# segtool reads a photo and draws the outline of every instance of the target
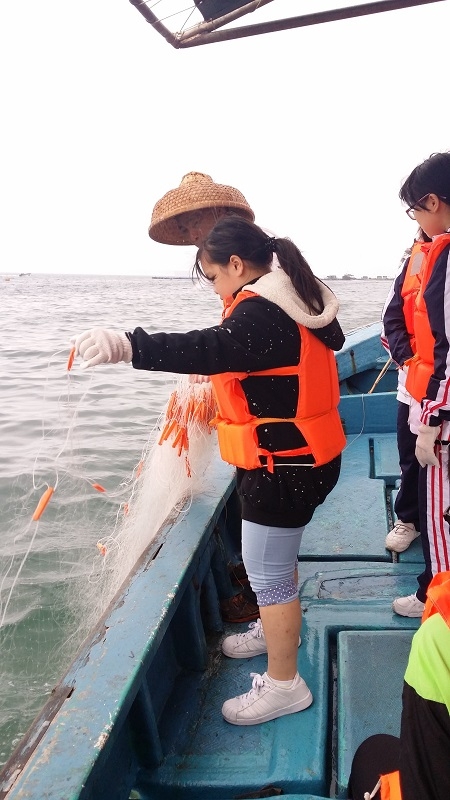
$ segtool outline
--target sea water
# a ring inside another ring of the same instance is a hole
[[[33,275],[0,275],[0,621],[0,766],[4,764],[65,670],[78,644],[79,610],[73,588],[85,585],[95,592],[95,565],[99,557],[94,543],[115,525],[117,497],[124,491],[174,387],[176,375],[137,371],[123,364],[81,371],[76,361],[70,373],[67,368],[71,337],[93,326],[123,331],[139,326],[149,331],[184,331],[216,324],[220,318],[220,301],[209,288],[193,283],[188,279],[159,279],[142,277]],[[339,319],[345,332],[378,320],[391,282],[379,280],[329,281],[341,304]],[[51,501],[38,527],[31,516],[45,487],[58,481],[58,515]],[[105,497],[91,489],[93,481],[106,488]]]

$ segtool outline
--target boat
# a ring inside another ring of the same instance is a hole
[[[260,725],[242,728],[225,723],[220,712],[223,701],[249,688],[249,673],[265,670],[265,655],[249,660],[226,659],[221,652],[222,637],[243,630],[242,626],[224,625],[221,617],[218,585],[229,574],[224,545],[238,526],[234,469],[217,458],[205,474],[202,493],[193,499],[188,511],[164,524],[112,600],[0,774],[0,800],[242,800],[283,795],[288,800],[322,800],[346,797],[352,758],[359,744],[373,733],[399,734],[402,683],[411,641],[420,621],[393,614],[392,598],[414,592],[423,558],[418,540],[397,556],[384,548],[385,535],[395,521],[394,502],[400,479],[396,438],[396,370],[381,347],[379,322],[348,333],[343,350],[336,354],[341,394],[339,409],[347,439],[339,482],[306,529],[299,557],[299,592],[303,611],[302,644],[299,650],[299,668],[315,699],[307,710]],[[382,0],[291,17],[268,17],[251,25],[240,25],[240,18],[280,7],[272,0],[196,0],[188,11],[180,0],[161,0],[150,7],[141,0],[129,0],[157,33],[176,49],[186,48],[426,4],[444,0]]]
[[[237,660],[224,657],[219,646],[224,635],[246,629],[221,622],[218,586],[228,569],[223,547],[236,525],[234,469],[217,457],[206,473],[202,493],[194,498],[188,511],[163,526],[110,604],[0,775],[0,799],[7,800],[220,800],[284,796],[289,800],[314,800],[345,797],[351,761],[358,744],[372,733],[399,734],[402,682],[412,637],[420,621],[394,615],[391,606],[392,598],[414,591],[422,555],[417,540],[400,556],[385,550],[384,539],[394,517],[393,505],[399,477],[396,437],[396,370],[381,347],[379,322],[348,334],[342,351],[336,354],[341,391],[339,410],[347,438],[340,481],[305,530],[299,560],[299,589],[303,612],[302,642],[299,652],[299,670],[311,689],[315,701],[307,710],[245,729],[225,722],[220,714],[223,701],[249,688],[249,673],[265,670],[265,656]]]

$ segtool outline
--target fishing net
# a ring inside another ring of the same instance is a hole
[[[202,489],[202,477],[216,450],[217,440],[210,424],[216,414],[216,410],[210,382],[194,383],[184,375],[179,381],[134,471],[126,492],[117,497],[118,505],[114,529],[96,541],[97,553],[93,561],[89,579],[91,590],[85,591],[86,618],[95,622],[128,575],[141,554],[150,546],[166,521],[172,521],[181,513],[187,513],[194,495]]]
[[[59,398],[47,397],[39,404],[43,411],[40,444],[32,459],[33,468],[28,464],[32,452],[23,454],[23,472],[18,475],[4,503],[3,512],[8,538],[3,547],[0,580],[0,681],[9,689],[0,696],[0,766],[5,760],[68,667],[79,646],[93,628],[143,552],[152,547],[165,523],[188,511],[193,497],[201,491],[203,474],[217,451],[217,437],[210,423],[216,412],[210,382],[193,382],[186,376],[158,376],[170,396],[163,412],[155,416],[142,448],[135,457],[135,465],[126,475],[124,466],[131,452],[119,451],[111,464],[100,446],[105,436],[123,438],[123,430],[129,426],[129,441],[142,440],[142,430],[128,407],[119,431],[114,429],[104,403],[111,402],[109,385],[106,392],[100,372],[93,371],[69,374],[67,394]],[[13,701],[14,695],[22,699],[17,706]]]

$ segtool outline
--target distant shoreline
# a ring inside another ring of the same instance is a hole
[[[364,276],[360,277],[352,276],[344,276],[340,277],[335,275],[320,277],[320,280],[351,281],[392,281],[393,277],[384,275],[382,276]],[[152,279],[159,280],[192,280],[191,276],[148,276]]]
[[[122,273],[115,273],[111,274],[105,273],[38,273],[10,273],[0,272],[0,279],[8,281],[15,278],[30,277],[57,277],[62,278],[76,277],[81,278],[85,277],[94,278],[127,278],[158,280],[176,280],[193,281],[192,276],[166,275],[148,275],[136,274],[126,275]],[[327,281],[338,281],[342,282],[355,281],[368,281],[372,282],[393,281],[394,277],[385,275],[373,276],[364,276],[360,277],[345,275],[341,277],[334,275],[318,276],[320,280]]]

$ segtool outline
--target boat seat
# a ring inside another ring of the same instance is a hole
[[[306,527],[303,537],[299,555],[300,560],[315,558],[327,560],[346,560],[350,559],[384,561],[392,561],[391,555],[385,548],[384,542],[388,529],[388,521],[384,481],[370,478],[374,435],[369,434],[348,437],[348,444],[342,455],[342,464],[340,477],[336,486],[327,498],[325,503],[317,509],[312,520]]]
[[[403,678],[407,663],[414,631],[366,631],[344,631],[338,634],[338,699],[337,718],[338,764],[337,768],[338,784],[343,792],[348,784],[352,760],[358,746],[369,736],[379,733],[384,733],[398,736],[400,731],[401,705]]]

